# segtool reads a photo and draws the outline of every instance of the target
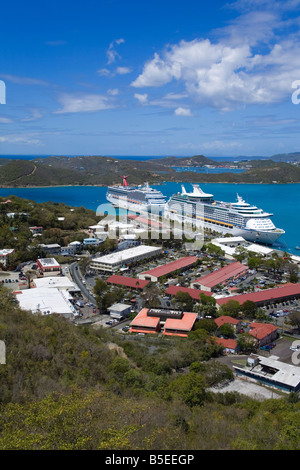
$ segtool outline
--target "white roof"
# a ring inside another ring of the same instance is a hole
[[[119,252],[112,253],[98,258],[94,258],[93,262],[103,263],[105,264],[109,264],[126,261],[126,259],[134,258],[134,257],[153,252],[156,252],[161,249],[161,247],[142,245],[140,245],[135,247],[123,250]]]
[[[14,251],[14,249],[4,249],[0,250],[0,256],[8,256],[8,255],[13,253]]]
[[[217,241],[215,242],[222,243],[235,243],[237,242],[244,243],[246,242],[244,238],[240,236],[236,236],[238,237],[225,237],[213,239],[212,242]]]
[[[114,304],[107,309],[110,311],[116,311],[121,312],[128,309],[129,308],[131,308],[131,305],[127,304],[119,303],[115,303],[117,304]]]
[[[40,258],[42,259],[38,259],[38,260],[42,266],[46,268],[49,267],[60,267],[59,263],[57,262],[55,258]]]
[[[54,313],[61,314],[74,314],[75,310],[73,306],[69,301],[67,297],[63,292],[56,288],[51,289],[42,287],[40,288],[33,288],[25,290],[15,295],[19,303],[21,309],[26,310],[32,311],[32,313],[50,314]]]
[[[296,366],[282,362],[278,360],[277,356],[271,356],[267,358],[262,356],[258,356],[261,365],[265,365],[276,369],[277,371],[272,376],[273,379],[277,381],[294,387],[298,385],[300,381],[300,367]]]
[[[265,254],[263,255],[268,255],[274,252],[274,249],[264,246],[257,244],[254,243],[246,247],[247,251],[251,251],[256,253]]]
[[[63,277],[52,277],[38,278],[34,279],[34,283],[37,288],[55,288],[69,290],[73,291],[76,290],[76,291],[80,290],[77,285],[66,276],[61,276]]]

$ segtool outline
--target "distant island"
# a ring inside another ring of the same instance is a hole
[[[63,156],[39,157],[28,160],[18,159],[0,158],[0,187],[31,187],[92,185],[103,186],[121,184],[121,175],[130,175],[129,183],[133,185],[139,185],[147,181],[151,184],[166,182],[221,183],[300,183],[300,153],[278,155],[272,158],[252,159],[245,159],[234,162],[219,162],[201,155],[189,157],[175,157],[171,156],[144,161],[138,160],[129,160],[103,156]],[[218,168],[221,172],[215,173],[191,171],[195,168]],[[184,167],[185,171],[178,172],[174,167]],[[241,173],[234,172],[235,169],[244,169]]]

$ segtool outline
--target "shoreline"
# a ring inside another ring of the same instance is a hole
[[[300,184],[300,182],[275,182],[277,183],[269,182],[217,182],[213,181],[213,182],[209,181],[195,182],[197,183],[185,181],[165,181],[163,182],[152,182],[148,184],[153,185],[160,185],[172,183],[181,184],[220,184],[243,185],[247,185],[245,184],[254,185],[287,185]],[[1,186],[0,184],[0,189],[36,189],[57,188],[80,187],[84,188],[85,187],[99,187],[118,186],[122,185],[104,184],[99,184],[91,185],[93,184],[82,185],[70,184],[68,185],[51,185],[41,186],[43,185],[37,186]]]

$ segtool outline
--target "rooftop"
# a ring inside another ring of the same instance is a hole
[[[213,287],[220,283],[221,283],[233,277],[237,276],[247,270],[248,270],[248,266],[244,265],[239,262],[235,262],[227,265],[220,269],[198,279],[192,282],[194,283],[198,283],[207,287]]]
[[[151,281],[141,280],[137,278],[129,277],[118,275],[111,275],[106,281],[107,283],[121,285],[132,288],[141,289],[142,289]]]
[[[197,262],[198,261],[198,257],[194,256],[188,256],[181,258],[172,262],[157,267],[147,271],[142,272],[141,274],[143,275],[148,274],[156,277],[160,277],[171,273],[177,270],[191,265]]]
[[[211,296],[212,294],[211,292],[203,291],[196,289],[186,287],[176,286],[170,286],[166,289],[165,293],[171,295],[175,295],[179,292],[186,292],[195,300],[199,300],[201,292],[202,293],[206,295]]]
[[[253,322],[248,326],[252,329],[248,332],[257,339],[261,339],[264,338],[270,334],[278,329],[277,327],[271,324],[260,323],[256,322]]]
[[[39,262],[41,266],[46,268],[53,267],[60,267],[59,263],[57,262],[55,258],[41,258],[37,260],[38,264]]]
[[[265,289],[255,292],[244,294],[229,296],[217,299],[217,304],[222,305],[226,303],[230,300],[237,300],[241,305],[248,300],[255,302],[261,302],[273,300],[284,297],[287,297],[300,294],[300,283],[294,284],[289,283],[285,285],[270,289]]]
[[[94,257],[93,262],[109,263],[108,264],[120,262],[120,263],[124,260],[138,256],[146,254],[154,253],[161,249],[161,247],[150,246],[146,245],[140,245],[135,247],[126,249],[121,251],[102,256],[103,257],[95,258]]]
[[[218,327],[219,327],[224,324],[231,324],[236,325],[241,321],[229,316],[225,316],[225,315],[214,319],[214,320]]]
[[[42,287],[40,288],[36,288],[24,290],[20,293],[16,294],[16,297],[20,305],[21,309],[26,310],[32,311],[34,313],[50,314],[54,313],[61,314],[71,314],[75,313],[74,307],[72,305],[69,301],[69,295],[60,290],[56,288],[51,289]]]

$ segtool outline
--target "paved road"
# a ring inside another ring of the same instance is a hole
[[[73,280],[78,286],[80,289],[83,296],[87,301],[92,303],[95,304],[96,300],[94,296],[90,294],[86,286],[82,281],[82,276],[80,272],[78,263],[76,262],[75,262],[70,265],[70,273]]]

